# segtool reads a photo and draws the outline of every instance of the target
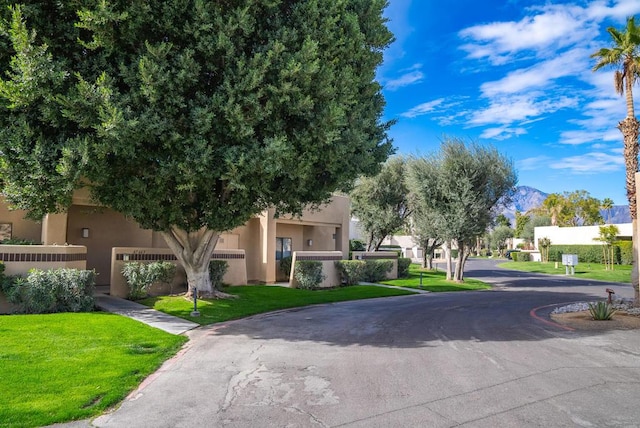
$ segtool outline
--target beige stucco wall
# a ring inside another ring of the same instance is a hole
[[[85,188],[74,193],[73,204],[67,213],[50,215],[44,217],[42,227],[38,223],[22,220],[24,213],[10,213],[0,201],[0,220],[13,223],[14,236],[41,241],[46,244],[63,243],[87,246],[87,269],[96,269],[98,285],[108,285],[111,280],[111,250],[115,247],[168,248],[160,233],[142,229],[132,220],[127,219],[119,213],[93,205]],[[274,210],[270,209],[250,220],[245,225],[221,235],[224,242],[220,242],[218,249],[245,249],[247,278],[248,282],[271,283],[276,281],[277,268],[275,260],[275,236],[290,237],[294,239],[293,250],[340,250],[344,258],[348,257],[349,223],[349,198],[344,196],[334,196],[333,200],[318,211],[306,210],[301,218],[282,216],[276,219]],[[89,238],[82,238],[82,228],[89,228]],[[308,240],[314,243],[309,247]]]
[[[564,227],[552,226],[536,227],[534,233],[534,244],[537,249],[538,247],[537,243],[539,239],[546,237],[551,240],[552,245],[598,245],[602,243],[593,239],[599,238],[599,230],[600,226],[594,226]],[[632,223],[616,224],[619,231],[618,237],[632,237]]]
[[[390,272],[386,273],[386,279],[397,279],[398,267],[398,253],[391,251],[364,252],[360,251],[361,252],[353,251],[352,254],[352,260],[391,260],[393,263],[393,267]]]
[[[164,260],[177,265],[176,273],[171,285],[154,285],[148,294],[156,295],[186,291],[186,276],[185,272],[176,259],[171,250],[158,248],[126,247],[114,247],[111,253],[111,267],[110,271],[111,281],[110,294],[119,297],[126,298],[128,294],[128,287],[122,272],[124,264],[130,262],[150,263],[155,261]],[[225,260],[228,264],[228,269],[223,278],[223,283],[231,285],[247,285],[246,258],[244,250],[216,250],[210,260]]]
[[[151,230],[141,229],[135,221],[127,219],[121,214],[112,210],[89,206],[73,205],[68,212],[67,242],[70,244],[83,245],[87,247],[87,268],[95,269],[98,274],[96,281],[98,285],[108,285],[111,280],[111,253],[113,247],[152,247],[153,241],[153,234]],[[83,238],[81,232],[82,228],[89,228],[89,238]]]
[[[19,238],[31,240],[37,242],[41,242],[41,229],[42,227],[40,223],[25,219],[26,212],[19,210],[9,210],[3,197],[0,197],[0,223],[7,223],[11,224],[12,234],[12,238]],[[64,244],[64,240],[63,242],[59,242],[59,244]]]
[[[87,250],[85,246],[55,245],[2,245],[0,248],[0,260],[5,266],[5,275],[25,275],[31,269],[39,269],[43,270],[63,268],[79,269],[84,270],[86,267],[86,256]]]

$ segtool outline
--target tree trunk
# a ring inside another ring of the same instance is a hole
[[[451,253],[450,242],[446,242],[444,245],[446,264],[446,280],[452,280],[452,264]]]
[[[189,232],[173,226],[169,231],[163,231],[161,234],[176,257],[185,270],[187,277],[188,289],[187,296],[192,296],[195,288],[199,297],[229,298],[234,296],[214,289],[211,282],[209,272],[209,264],[220,233],[206,229],[202,229],[196,232]]]
[[[631,284],[634,290],[634,306],[640,307],[640,295],[639,280],[640,275],[638,263],[638,242],[637,219],[633,217],[632,222],[633,233],[632,238],[633,253],[631,277]]]
[[[636,194],[635,175],[638,170],[638,137],[640,125],[638,121],[635,117],[629,115],[629,101],[628,104],[628,115],[624,120],[620,122],[618,127],[623,135],[624,141],[624,155],[626,171],[626,190],[633,227],[633,260],[632,267],[631,284],[634,290],[634,306],[640,306],[640,302],[638,262],[638,234],[636,229],[637,223],[637,207]],[[627,96],[628,100],[631,93],[631,89],[627,87]],[[631,114],[633,114],[633,106],[631,102]]]
[[[464,279],[464,266],[470,252],[470,247],[463,242],[458,241],[458,256],[456,260],[456,264],[454,273],[453,280],[458,283],[462,283]]]

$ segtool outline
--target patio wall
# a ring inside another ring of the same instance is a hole
[[[325,278],[318,288],[328,288],[340,286],[341,280],[339,272],[335,265],[335,262],[343,259],[343,253],[340,251],[294,251],[292,258],[292,267],[288,285],[292,288],[298,288],[298,282],[295,278],[295,265],[297,261],[320,261],[322,264],[322,271]]]
[[[150,295],[159,295],[177,292],[186,291],[186,275],[184,270],[180,265],[170,249],[155,248],[116,247],[112,248],[111,266],[111,276],[110,295],[126,298],[128,294],[128,286],[122,272],[124,264],[130,262],[136,262],[149,263],[163,260],[176,264],[177,268],[173,283],[169,285],[154,285],[150,291]],[[247,277],[246,260],[244,250],[215,250],[210,260],[226,260],[229,266],[223,280],[224,284],[235,285],[247,285]]]

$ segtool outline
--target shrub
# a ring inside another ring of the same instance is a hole
[[[522,262],[526,262],[531,261],[531,254],[526,252],[511,252],[510,254],[513,260],[513,261]]]
[[[589,311],[591,315],[594,320],[610,320],[616,311],[609,303],[601,301],[594,304],[588,303]]]
[[[26,277],[15,276],[4,281],[7,297],[10,302],[17,305],[19,312],[31,314],[40,313],[73,312],[83,312],[92,311],[94,307],[94,300],[93,295],[96,271],[90,270],[64,269],[48,270],[32,269]]]
[[[386,279],[386,274],[393,269],[393,261],[389,260],[365,260],[364,273],[364,280],[370,282],[379,282]]]
[[[354,239],[349,241],[350,249],[350,251],[365,251],[366,249],[364,242],[360,240]]]
[[[409,277],[409,268],[412,262],[413,261],[409,258],[399,258],[397,262],[397,266],[398,276],[400,278],[404,278]]]
[[[152,284],[159,282],[166,283],[171,283],[175,274],[176,266],[172,263],[165,261],[158,261],[146,264],[138,262],[132,262],[124,264],[122,273],[126,280],[129,287],[129,293],[128,298],[132,300],[140,299],[146,297],[148,291]]]
[[[41,243],[33,240],[20,238],[10,238],[0,241],[1,246],[2,245],[40,245]]]
[[[227,271],[229,266],[227,261],[223,260],[211,260],[209,266],[210,279],[213,287],[218,290],[222,291],[223,285],[223,278]]]
[[[291,272],[292,256],[286,256],[281,259],[279,268],[282,273],[286,276],[289,277]]]
[[[361,260],[343,260],[339,261],[336,261],[335,264],[337,268],[340,273],[342,283],[347,286],[356,285],[364,280],[365,266],[365,262]]]
[[[322,262],[310,260],[305,260],[296,262],[294,275],[296,280],[298,281],[298,287],[302,289],[307,289],[311,290],[317,288],[326,277],[322,272],[323,269]]]

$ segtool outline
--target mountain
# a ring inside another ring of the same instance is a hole
[[[533,208],[539,207],[543,202],[547,198],[548,194],[534,188],[527,186],[518,186],[512,198],[511,203],[505,206],[501,213],[511,220],[512,226],[515,226],[515,212],[518,211],[524,213]]]
[[[515,227],[515,212],[518,211],[524,213],[529,210],[540,206],[549,194],[532,187],[526,186],[518,186],[510,204],[505,207],[502,212],[511,222]],[[601,210],[601,214],[604,220],[613,224],[630,223],[631,221],[628,205],[616,205],[612,208],[610,213],[605,210]]]

